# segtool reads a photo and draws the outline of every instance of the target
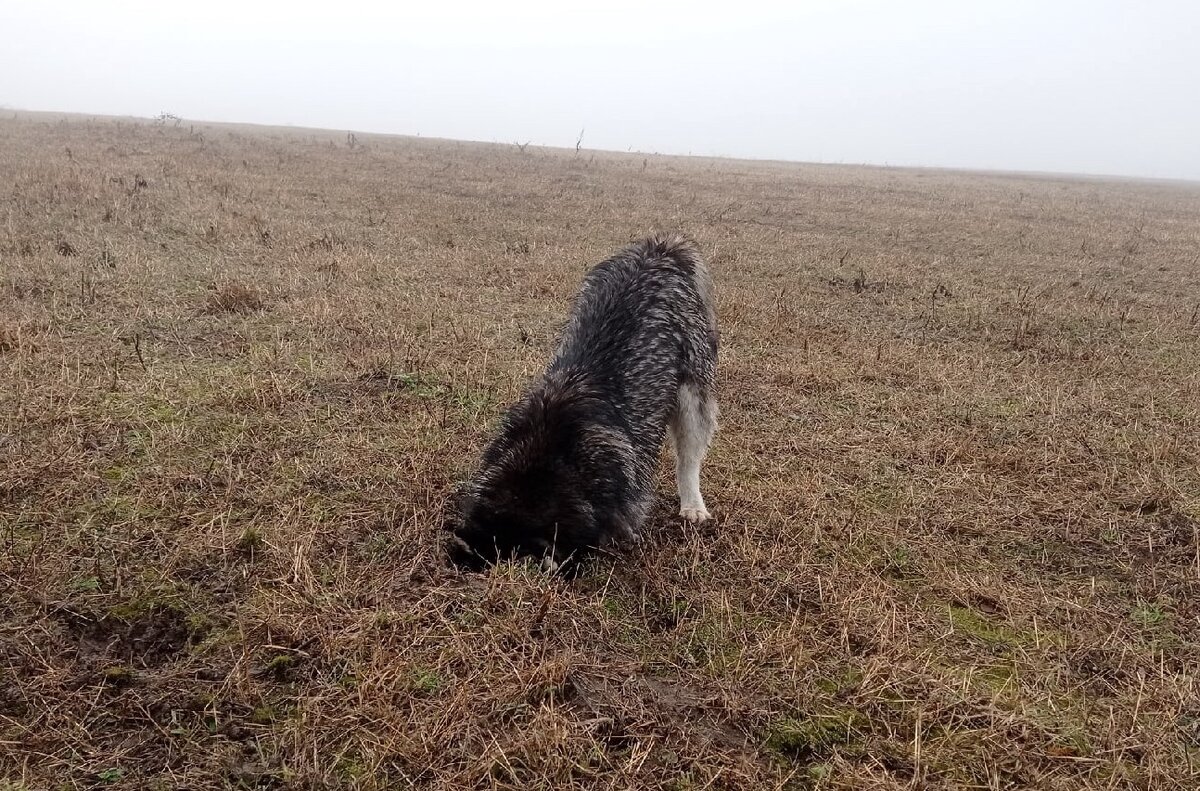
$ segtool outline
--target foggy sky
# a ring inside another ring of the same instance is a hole
[[[192,3],[0,0],[0,107],[148,116],[164,111],[190,119],[282,124],[492,141],[571,146],[584,128],[584,147],[812,161],[1071,172],[1200,179],[1200,3],[1185,0],[817,1],[775,4],[749,1],[710,7],[699,1],[662,3],[468,2],[297,2],[206,0]]]

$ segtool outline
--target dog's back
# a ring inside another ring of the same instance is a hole
[[[592,269],[583,281],[548,374],[572,370],[585,372],[597,387],[621,410],[638,449],[657,458],[670,416],[677,407],[679,390],[685,386],[710,393],[715,384],[718,338],[710,275],[694,244],[680,236],[655,236],[633,244]]]

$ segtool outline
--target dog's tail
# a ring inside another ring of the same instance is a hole
[[[669,261],[690,275],[705,323],[703,330],[708,337],[711,347],[710,354],[715,357],[719,340],[713,282],[707,265],[695,241],[691,238],[678,233],[655,233],[626,247],[623,254],[647,263]]]
[[[693,269],[704,269],[704,263],[698,247],[693,239],[677,233],[656,233],[631,244],[624,250],[626,254],[642,260],[670,260],[680,265]]]

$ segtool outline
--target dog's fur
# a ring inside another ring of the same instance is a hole
[[[535,556],[551,569],[569,569],[588,552],[617,537],[637,541],[652,500],[657,460],[669,428],[675,451],[681,517],[696,522],[710,518],[699,488],[699,468],[716,428],[715,381],[718,335],[710,275],[695,246],[679,236],[655,236],[631,245],[587,273],[549,368],[505,417],[499,435],[486,447],[478,473],[463,488],[449,554],[458,566],[475,569],[504,557]]]

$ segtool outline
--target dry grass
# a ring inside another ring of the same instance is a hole
[[[234,282],[211,286],[212,292],[208,297],[206,311],[211,314],[220,313],[250,313],[264,309],[265,301],[257,289],[240,282]]]
[[[577,789],[1195,788],[1200,781],[1200,266],[1200,189],[1177,185],[696,160],[539,150],[339,134],[20,116],[0,124],[0,712],[0,788],[448,788]],[[669,477],[647,547],[600,561],[569,584],[520,566],[471,577],[447,571],[438,556],[439,515],[451,484],[467,471],[500,408],[543,363],[583,269],[635,235],[658,228],[691,232],[710,255],[721,294],[723,428],[706,474],[717,525],[696,531],[671,519]]]

